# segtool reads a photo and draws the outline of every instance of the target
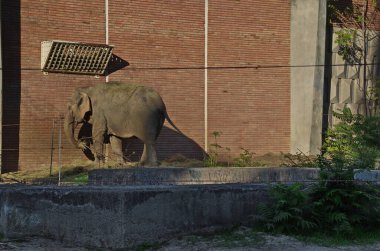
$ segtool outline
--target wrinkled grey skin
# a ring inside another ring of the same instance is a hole
[[[73,145],[85,151],[86,145],[75,139],[74,132],[77,125],[81,123],[88,123],[92,125],[92,141],[94,145],[95,156],[99,159],[102,159],[102,144],[109,138],[114,153],[119,157],[119,161],[123,161],[122,142],[122,138],[128,138],[134,136],[143,141],[144,147],[140,162],[144,165],[157,165],[156,145],[156,141],[163,126],[165,119],[177,130],[179,131],[172,122],[167,114],[165,105],[161,97],[156,91],[149,87],[133,85],[117,82],[110,82],[112,83],[100,84],[94,86],[77,88],[72,96],[71,101],[68,105],[68,110],[65,118],[64,129],[68,138]]]

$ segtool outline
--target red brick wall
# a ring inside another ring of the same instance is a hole
[[[53,120],[66,111],[66,104],[74,88],[99,82],[105,79],[96,79],[91,76],[82,76],[55,74],[43,75],[40,70],[40,42],[46,40],[59,40],[78,41],[98,43],[104,43],[105,32],[104,27],[104,10],[103,1],[45,1],[25,1],[20,2],[19,7],[12,1],[3,1],[3,13],[19,13],[19,46],[13,47],[10,43],[6,48],[10,48],[19,57],[20,71],[4,81],[4,85],[19,86],[20,97],[19,114],[19,148],[17,152],[8,148],[14,146],[14,135],[3,141],[3,154],[5,158],[10,152],[19,157],[17,161],[14,157],[11,161],[3,160],[3,171],[19,169],[39,168],[50,164],[51,131]],[[66,163],[76,158],[83,159],[82,154],[68,144],[63,134],[63,146],[62,153],[63,159]],[[3,18],[3,27],[11,26],[10,30],[3,34],[13,34],[12,29],[17,29],[17,23],[7,24],[7,18]],[[5,107],[3,124],[7,124],[6,118],[13,116],[9,109]],[[4,97],[13,103],[12,96],[15,94],[4,90]],[[55,146],[57,149],[58,135],[58,129],[55,129]],[[58,149],[54,150],[54,159],[56,164],[58,159]],[[7,64],[12,56],[4,60],[3,64]],[[2,39],[7,43],[7,36],[3,35]],[[4,131],[4,135],[9,134]],[[18,105],[15,103],[10,105]]]
[[[162,159],[179,152],[188,157],[202,158],[201,148],[204,144],[204,70],[188,69],[195,67],[202,67],[204,63],[204,1],[200,0],[186,1],[126,1],[120,0],[118,1],[110,1],[109,10],[109,43],[115,46],[114,53],[126,60],[130,65],[126,68],[111,75],[109,80],[118,80],[136,83],[154,87],[162,96],[166,104],[169,115],[178,128],[182,130],[185,136],[177,135],[166,122],[165,127],[158,140],[158,157]],[[127,156],[136,151],[134,160],[140,155],[139,146],[133,143],[127,142],[128,150]]]
[[[290,68],[280,68],[258,69],[252,68],[234,69],[235,66],[271,65],[282,66],[290,64],[290,1],[266,0],[268,1],[223,1],[223,3],[210,1],[209,12],[209,67],[216,67],[231,66],[231,69],[216,69],[209,70],[209,143],[213,142],[212,131],[221,131],[220,145],[231,148],[231,153],[235,155],[245,148],[258,154],[263,154],[269,152],[289,152],[290,142]]]
[[[236,156],[242,147],[257,153],[289,151],[290,131],[290,72],[288,68],[244,69],[234,67],[258,65],[288,65],[290,60],[290,2],[281,0],[262,0],[240,1],[222,0],[209,2],[209,48],[208,55],[210,68],[208,72],[209,92],[208,121],[209,143],[213,143],[211,133],[216,130],[224,132],[219,141],[221,145],[232,149],[231,155]],[[175,153],[181,153],[189,157],[201,158],[204,145],[204,34],[204,0],[182,1],[133,1],[111,0],[109,4],[109,43],[115,46],[114,54],[127,61],[129,66],[110,75],[109,80],[119,80],[152,86],[160,92],[166,104],[170,117],[186,136],[177,135],[168,124],[158,139],[158,158],[163,159]],[[89,85],[105,81],[104,77],[97,79],[93,77],[50,73],[47,77],[40,72],[40,42],[46,40],[61,40],[100,43],[105,43],[105,26],[104,1],[47,1],[21,0],[20,4],[3,3],[3,27],[9,26],[7,32],[13,32],[9,25],[19,26],[19,36],[3,36],[5,47],[19,55],[19,62],[14,62],[15,73],[4,80],[5,89],[4,96],[11,102],[11,96],[19,94],[19,119],[17,115],[17,97],[13,105],[4,106],[4,124],[19,120],[20,126],[13,137],[8,137],[3,148],[14,145],[20,145],[14,156],[8,151],[3,150],[3,155],[14,157],[3,163],[7,170],[37,168],[50,163],[50,139],[52,120],[65,111],[68,99],[75,87]],[[63,162],[67,163],[77,159],[85,160],[84,156],[70,145],[63,135]],[[132,139],[125,143],[130,153],[142,147]],[[15,16],[13,21],[4,17],[4,12],[16,11],[19,7],[19,21]],[[10,52],[3,63],[11,62]],[[56,164],[58,150],[55,149],[54,159]],[[12,46],[11,39],[20,41]],[[56,128],[55,135],[56,144],[58,132]]]

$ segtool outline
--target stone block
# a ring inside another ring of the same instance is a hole
[[[336,78],[332,78],[331,80],[330,95],[330,103],[338,103],[339,101],[339,91],[338,87],[339,83],[340,80]]]
[[[347,64],[345,68],[345,75],[347,79],[358,79],[359,77],[358,71],[358,67],[357,66],[349,65]]]
[[[351,84],[352,80],[350,79],[340,79],[338,87],[339,89],[338,93],[338,97],[339,103],[351,103]]]
[[[333,53],[333,60],[332,73],[332,77],[339,78],[346,78],[346,64],[342,57],[337,54],[338,53]]]

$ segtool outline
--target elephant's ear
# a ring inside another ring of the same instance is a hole
[[[86,113],[90,111],[91,111],[91,104],[89,96],[85,93],[81,92],[80,95],[80,99],[78,104],[79,112],[82,118],[84,118]]]

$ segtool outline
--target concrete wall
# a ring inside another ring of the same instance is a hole
[[[315,154],[319,154],[322,141],[322,126],[323,104],[325,52],[326,22],[326,0],[292,0],[291,3],[291,71],[291,152],[294,153],[301,151],[305,153]]]
[[[198,230],[205,227],[216,226],[230,226],[241,223],[247,223],[249,216],[256,214],[256,204],[267,200],[267,189],[265,185],[215,185],[211,186],[165,186],[117,187],[54,187],[20,187],[16,186],[0,187],[0,232],[5,238],[20,237],[35,235],[50,237],[67,243],[90,247],[119,248],[131,247],[144,242],[153,242],[174,237],[176,234]]]
[[[329,56],[332,62],[330,81],[329,114],[329,126],[333,126],[339,122],[339,119],[333,116],[333,112],[341,112],[345,106],[346,107],[350,108],[353,113],[365,114],[365,110],[363,88],[363,67],[360,68],[361,73],[359,77],[358,71],[358,67],[352,65],[344,60],[338,53],[339,47],[335,42],[337,35],[334,33],[341,29],[337,27],[332,27],[332,43],[330,48],[328,48]],[[379,81],[380,77],[380,31],[371,31],[369,34],[375,38],[368,42],[368,48],[367,63],[370,65],[367,69],[368,86],[376,86],[376,81]],[[359,40],[358,44],[362,44],[363,42]]]
[[[100,169],[89,171],[89,184],[94,185],[173,185],[196,184],[235,184],[283,182],[301,182],[307,180],[317,180],[320,169],[314,168],[286,167],[274,168],[267,167],[259,168],[255,167],[251,168],[246,167],[242,168],[220,168],[216,167],[210,168],[157,168],[138,168],[116,169]]]

